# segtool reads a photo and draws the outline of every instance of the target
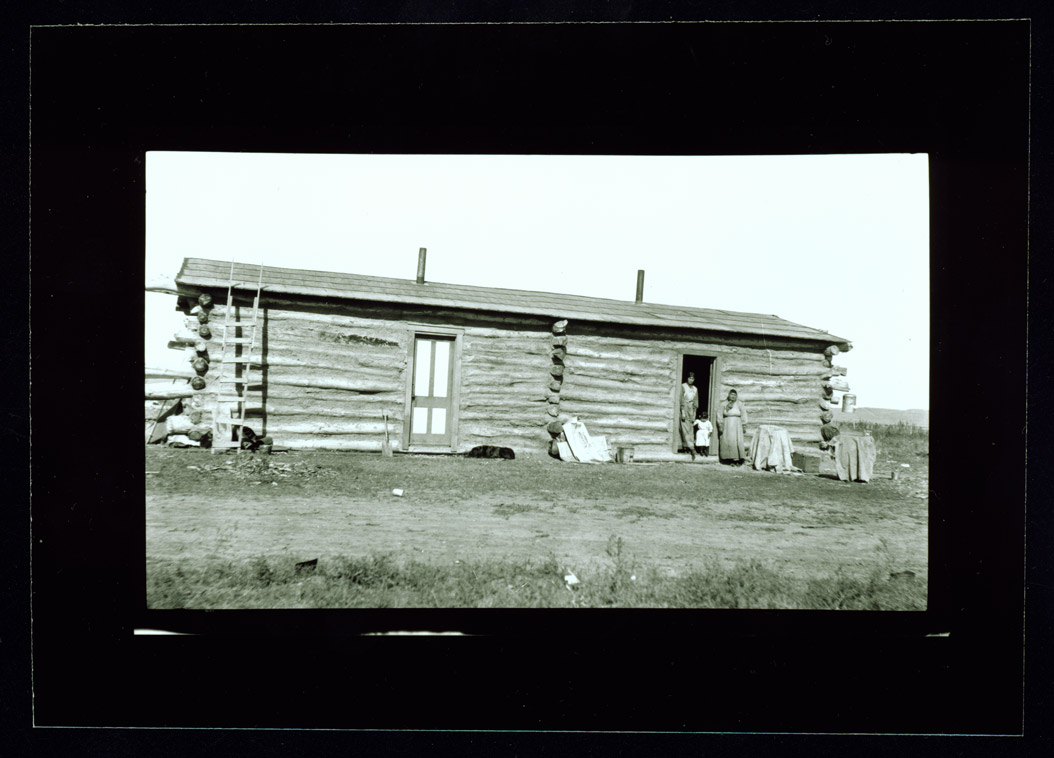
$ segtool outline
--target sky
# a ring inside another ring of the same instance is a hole
[[[645,302],[772,314],[849,339],[854,349],[837,357],[860,407],[929,409],[929,239],[928,162],[926,154],[764,156],[351,155],[148,152],[146,164],[146,275],[175,277],[185,257],[415,279],[419,247],[427,248],[427,280],[634,300],[637,269],[645,269]],[[182,323],[172,295],[146,293],[146,366],[178,368],[186,359],[165,345]]]

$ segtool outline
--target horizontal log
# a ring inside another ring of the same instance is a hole
[[[479,392],[485,394],[503,394],[508,391],[518,394],[540,392],[545,393],[546,385],[544,381],[545,375],[518,377],[512,377],[488,373],[470,372],[463,372],[462,388],[466,392]]]
[[[823,361],[822,347],[816,347],[797,341],[729,333],[697,333],[675,332],[658,328],[639,328],[616,325],[598,326],[575,332],[572,342],[577,350],[580,345],[591,348],[644,346],[651,350],[717,353],[726,357],[736,355],[745,351],[768,350],[773,354],[816,361]]]
[[[495,375],[502,375],[521,378],[526,375],[543,376],[548,370],[551,363],[546,357],[533,361],[517,357],[511,358],[507,361],[497,361],[466,356],[462,363],[461,368],[463,374],[476,373],[483,373]]]
[[[657,327],[640,327],[628,325],[602,324],[591,324],[582,321],[580,328],[575,329],[573,338],[576,344],[581,340],[591,339],[647,341],[662,346],[674,346],[678,349],[708,352],[716,348],[723,348],[729,351],[748,349],[769,349],[775,352],[800,353],[804,355],[815,355],[822,360],[823,342],[786,337],[749,335],[733,332],[676,330]]]
[[[383,420],[375,421],[355,421],[339,419],[321,418],[311,421],[305,421],[287,420],[281,417],[267,419],[268,435],[275,436],[283,433],[296,434],[344,435],[369,435],[375,437],[379,440],[383,439],[384,431]]]
[[[299,316],[309,315],[320,320],[335,319],[351,319],[404,322],[424,330],[429,326],[465,328],[475,325],[487,326],[504,324],[525,331],[549,331],[549,321],[541,317],[525,315],[519,316],[424,305],[367,302],[362,300],[348,300],[340,293],[334,293],[327,301],[321,300],[326,295],[318,296],[320,300],[310,304],[302,300],[264,291],[260,306],[268,312],[275,311],[294,312]]]
[[[767,390],[760,392],[739,392],[740,401],[749,409],[757,405],[766,403],[800,405],[811,407],[816,406],[817,400],[815,394],[801,394],[785,393],[774,390]],[[718,407],[722,406],[724,400],[723,393],[718,395]]]
[[[560,409],[561,413],[576,417],[588,424],[599,423],[613,423],[611,419],[617,419],[619,423],[614,425],[627,428],[655,429],[672,429],[673,422],[672,414],[668,417],[644,414],[636,414],[626,413],[624,409],[612,408],[605,408],[589,409],[561,404]]]
[[[669,393],[644,393],[629,389],[613,390],[571,388],[561,392],[561,402],[586,405],[601,404],[617,405],[621,407],[651,413],[668,411],[672,413],[674,408],[673,400]]]
[[[536,393],[512,394],[486,394],[474,392],[463,392],[460,399],[460,406],[465,409],[505,409],[509,411],[517,409],[536,409],[547,403],[547,393],[542,390]]]
[[[194,390],[188,388],[184,390],[153,390],[147,388],[144,395],[145,399],[173,399],[186,398],[194,395]]]
[[[476,429],[480,428],[532,430],[544,428],[550,420],[544,412],[536,412],[529,415],[517,414],[511,417],[497,416],[493,414],[464,412],[459,417],[459,430],[467,427]]]
[[[300,387],[320,389],[341,390],[354,393],[377,394],[396,392],[406,392],[401,382],[397,386],[393,383],[383,383],[366,380],[330,378],[296,375],[270,378],[269,385],[280,383],[288,387]]]
[[[784,366],[777,363],[770,366],[766,363],[750,364],[741,363],[734,365],[724,366],[721,374],[735,374],[759,379],[772,378],[778,378],[817,381],[822,380],[821,369],[812,367]]]
[[[600,375],[584,374],[572,368],[565,377],[562,391],[566,392],[574,388],[607,389],[615,389],[624,388],[628,390],[661,394],[668,397],[674,388],[673,376],[657,376],[647,377],[638,375],[634,376],[612,374]]]
[[[506,440],[508,444],[525,442],[535,444],[546,444],[551,437],[542,429],[533,430],[513,429],[486,426],[476,427],[463,426],[459,430],[459,440],[467,442],[475,440],[474,444],[485,444],[491,440]]]
[[[543,319],[523,318],[439,308],[405,308],[395,304],[364,304],[360,301],[342,301],[326,305],[308,306],[301,301],[295,301],[285,298],[265,297],[262,303],[265,322],[279,322],[300,320],[317,324],[344,327],[362,326],[402,330],[406,335],[415,331],[427,332],[429,328],[451,328],[479,336],[499,336],[511,334],[544,334],[550,331]]]
[[[584,394],[567,392],[561,394],[561,403],[566,407],[596,408],[601,406],[618,408],[631,412],[638,412],[650,415],[663,414],[672,414],[674,410],[673,402],[667,397],[660,397],[648,396],[630,393],[606,393]]]
[[[196,375],[192,370],[185,369],[149,368],[146,368],[144,372],[145,379],[159,379],[163,378],[182,379],[189,380]]]
[[[285,403],[253,403],[251,400],[247,406],[265,414],[270,418],[279,419],[293,419],[297,417],[324,418],[383,422],[384,412],[388,413],[390,423],[401,422],[402,408],[397,409],[384,407],[380,404],[368,407],[359,407],[353,404],[346,404],[342,406],[329,405],[315,401],[295,404]]]
[[[311,335],[294,335],[286,334],[281,340],[269,339],[264,343],[257,339],[256,350],[263,350],[266,346],[266,356],[277,355],[312,359],[315,362],[321,362],[353,360],[363,362],[374,362],[384,365],[408,361],[408,349],[404,346],[395,346],[352,344],[334,344],[321,341]]]
[[[585,336],[576,335],[568,339],[568,346],[571,353],[585,357],[600,359],[620,358],[628,354],[644,359],[657,360],[676,357],[677,350],[682,346],[677,343],[652,340],[646,337],[634,339],[623,339],[611,336]],[[720,352],[715,344],[715,353]]]
[[[637,360],[630,358],[593,359],[583,357],[571,351],[565,360],[566,364],[575,368],[576,372],[600,376],[610,374],[635,376],[672,375],[673,371],[673,361],[659,361]]]
[[[588,416],[580,415],[580,420],[584,422],[590,431],[595,428],[645,430],[658,431],[670,431],[672,423],[661,420],[623,416],[614,416],[592,415]],[[573,416],[578,414],[572,413],[567,409],[561,409],[563,413],[568,413]]]
[[[266,369],[272,372],[283,369],[289,369],[316,373],[323,375],[327,372],[337,372],[342,374],[351,373],[361,377],[372,377],[379,378],[388,377],[399,378],[405,370],[405,365],[393,364],[386,366],[370,365],[351,360],[344,362],[322,363],[315,363],[299,358],[289,356],[275,355],[272,351],[266,359],[257,360],[254,355],[252,362],[255,370]],[[229,355],[226,359],[213,361],[216,366],[223,364],[234,364],[239,361],[231,361]]]
[[[591,398],[608,398],[616,396],[622,398],[627,402],[672,403],[672,389],[665,389],[660,386],[623,382],[596,380],[589,382],[580,381],[580,377],[570,377],[563,385],[561,389],[561,395],[586,399]]]
[[[293,449],[302,450],[322,450],[368,452],[381,452],[383,440],[373,440],[347,439],[333,436],[301,435],[288,434],[284,436],[273,436],[277,444]],[[393,450],[401,450],[400,441],[391,440]]]
[[[801,395],[812,395],[820,390],[820,380],[796,380],[788,377],[784,378],[776,377],[761,378],[732,374],[722,374],[719,388],[723,397],[729,389],[734,389],[743,396],[753,392],[759,393],[772,392]]]
[[[357,407],[383,410],[401,408],[405,405],[405,392],[395,392],[359,393],[340,389],[286,386],[271,386],[266,392],[252,391],[246,394],[260,398],[264,401],[295,407],[303,401],[332,407]]]
[[[519,357],[537,360],[548,355],[550,348],[544,340],[536,339],[529,341],[489,339],[485,340],[475,339],[466,339],[462,345],[462,353],[463,357],[475,356],[481,359],[488,358],[495,360],[499,360],[509,357]]]

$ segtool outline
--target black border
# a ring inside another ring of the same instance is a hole
[[[64,400],[34,404],[33,521],[35,718],[41,724],[876,732],[1015,733],[1021,728],[1023,410],[994,408],[1007,387],[1023,387],[1027,162],[1029,27],[1028,22],[861,24],[821,22],[767,25],[38,28],[33,30],[33,397]],[[474,152],[732,154],[823,152],[927,152],[931,155],[932,240],[932,607],[926,614],[801,614],[781,612],[562,612],[248,613],[186,617],[215,631],[260,630],[264,617],[271,636],[137,638],[143,547],[138,435],[107,434],[105,443],[86,446],[51,430],[81,428],[97,418],[139,418],[143,151],[149,149],[345,152]],[[349,627],[391,622],[413,626],[504,628],[517,633],[473,638],[389,639],[346,637]],[[976,438],[976,418],[960,407],[983,413],[994,432],[990,459],[1000,479],[963,466],[950,441]],[[963,376],[957,357],[975,353],[979,344],[997,355],[984,372]]]

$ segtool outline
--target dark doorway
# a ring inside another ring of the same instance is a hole
[[[710,414],[710,405],[713,393],[712,379],[714,358],[710,357],[685,354],[683,358],[682,371],[680,382],[685,383],[690,372],[695,374],[695,385],[698,389],[699,395],[699,410]]]
[[[713,409],[716,405],[715,393],[719,382],[719,368],[716,356],[700,354],[682,353],[680,357],[680,371],[674,395],[673,433],[671,441],[671,450],[676,453],[682,448],[680,426],[680,413],[682,393],[682,386],[687,380],[689,373],[694,373],[695,385],[698,391],[698,411],[706,413],[713,423]]]

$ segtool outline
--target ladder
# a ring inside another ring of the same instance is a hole
[[[212,448],[213,452],[234,448],[241,454],[244,431],[248,390],[252,366],[260,366],[260,360],[253,357],[256,341],[263,268],[261,263],[254,300],[251,320],[245,321],[234,318],[233,293],[235,285],[242,283],[234,281],[234,261],[232,260],[220,351],[221,370],[216,382],[217,399],[213,415]],[[228,350],[245,345],[246,349],[239,355],[228,355]],[[237,441],[233,440],[232,428],[237,426]],[[238,377],[237,366],[243,366],[242,375]],[[238,329],[243,329],[242,336],[235,336]]]

